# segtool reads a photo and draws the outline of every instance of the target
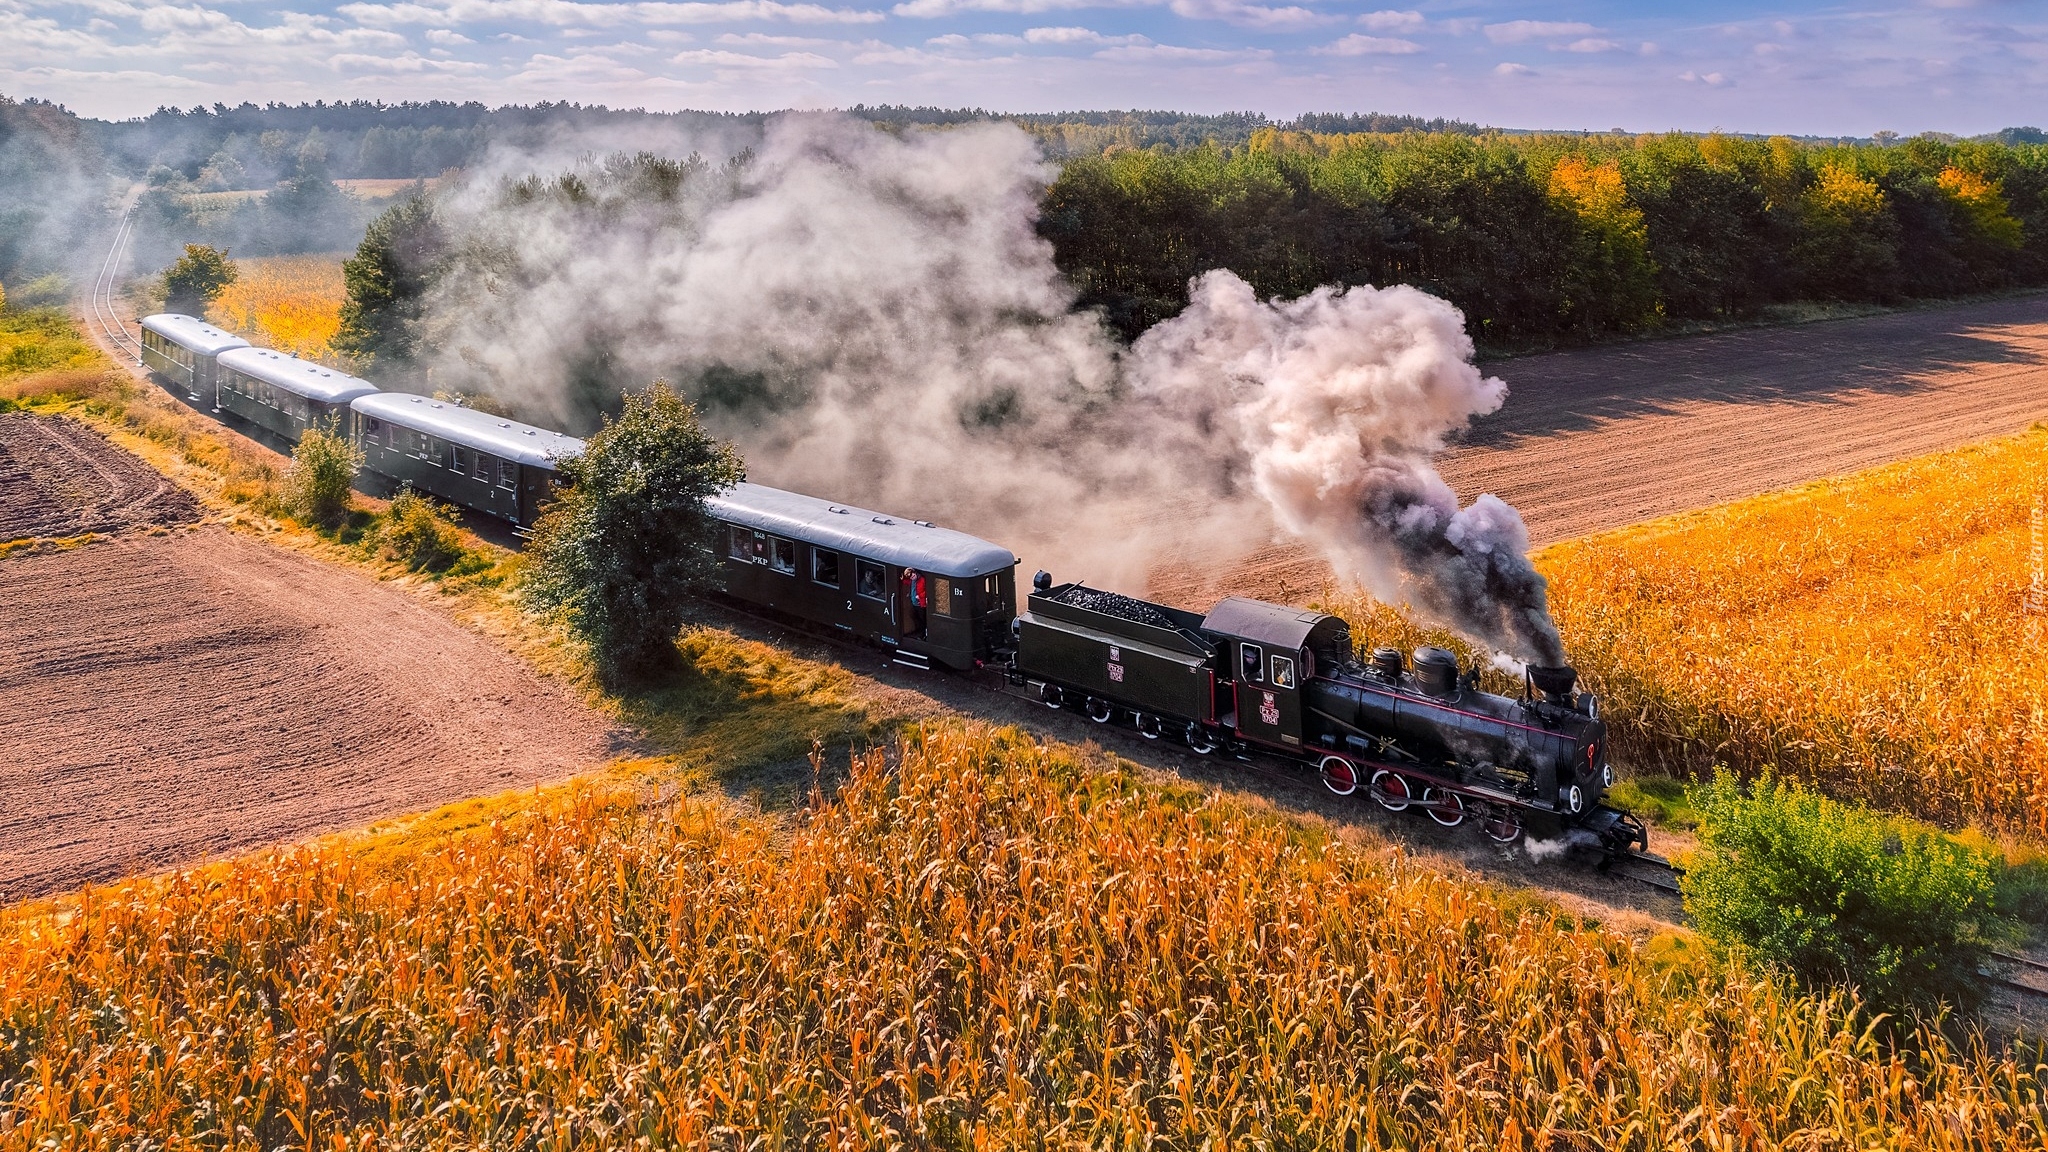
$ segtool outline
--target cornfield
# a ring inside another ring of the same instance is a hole
[[[589,789],[381,866],[341,846],[299,849],[81,895],[67,915],[19,913],[0,929],[0,1148],[905,1147],[1961,1148],[2038,1146],[2045,1137],[2041,1068],[1927,1031],[1914,1057],[1889,1055],[1839,999],[1808,999],[1703,963],[1660,970],[1618,938],[1539,909],[1516,910],[1471,885],[1191,791],[1163,791],[1004,732],[949,726],[856,759],[838,795],[782,822]]]
[[[331,361],[335,355],[331,342],[339,330],[344,288],[339,258],[328,256],[285,256],[236,260],[238,278],[221,292],[208,309],[208,319],[218,326],[240,334],[256,343],[310,359]]]
[[[1622,751],[1637,765],[1696,771],[1715,760],[1749,768],[1767,764],[1850,798],[1954,824],[1973,821],[2015,832],[2048,834],[2048,617],[2028,608],[2037,563],[2030,524],[2048,476],[2048,429],[1921,458],[1645,527],[1560,545],[1542,555],[1567,645],[1604,699]]]

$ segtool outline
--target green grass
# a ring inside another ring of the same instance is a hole
[[[0,380],[8,380],[36,373],[88,370],[104,363],[104,358],[82,338],[63,311],[54,307],[0,309]]]

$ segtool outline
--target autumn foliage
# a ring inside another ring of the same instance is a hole
[[[332,343],[340,327],[340,313],[344,296],[340,260],[330,256],[287,256],[237,260],[238,278],[220,291],[206,314],[213,323],[261,345],[309,359],[331,360],[335,353]]]

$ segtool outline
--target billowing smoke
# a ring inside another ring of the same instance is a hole
[[[1488,494],[1464,508],[1431,463],[1449,435],[1504,402],[1506,385],[1477,371],[1461,314],[1447,302],[1409,287],[1320,289],[1294,301],[1260,302],[1246,283],[1227,271],[1214,271],[1196,281],[1187,311],[1147,332],[1132,349],[1130,371],[1140,394],[1167,417],[1179,412],[1269,506],[1281,529],[1322,549],[1340,575],[1356,578],[1380,599],[1408,605],[1497,649],[1539,664],[1563,664],[1562,646],[1547,608],[1546,582],[1527,560],[1528,532],[1516,510]]]
[[[739,442],[755,480],[944,522],[1016,546],[1028,560],[1101,585],[1135,587],[1169,555],[1217,569],[1284,533],[1317,546],[1345,577],[1528,661],[1562,662],[1518,515],[1490,496],[1463,509],[1429,462],[1449,434],[1500,404],[1505,386],[1476,372],[1457,310],[1412,288],[1323,290],[1295,302],[1265,303],[1228,271],[1203,276],[1190,309],[1122,352],[1076,298],[1034,227],[1039,195],[1052,172],[1027,134],[999,123],[895,136],[838,115],[794,114],[774,119],[748,158],[676,165],[649,196],[647,172],[584,162],[568,181],[513,190],[480,182],[443,206],[451,232],[465,239],[429,310],[429,344],[443,349],[435,384],[495,392],[538,414],[583,424],[611,389],[663,375],[692,389],[714,430]],[[498,157],[496,171],[518,170],[517,158]]]

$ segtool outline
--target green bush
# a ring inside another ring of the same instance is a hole
[[[320,526],[330,526],[340,521],[349,509],[353,479],[364,462],[363,454],[339,430],[337,420],[331,419],[309,428],[300,439],[282,481],[283,504],[292,514],[307,523]]]
[[[1988,856],[1930,827],[1837,802],[1793,784],[1764,779],[1749,790],[1725,774],[1695,792],[1701,847],[1682,882],[1686,907],[1697,927],[1709,937],[1782,967],[1809,985],[1856,984],[1872,1006],[1890,1011],[1944,1002],[1969,1008],[1980,996],[1976,977],[1994,930],[1994,863]]]
[[[417,493],[408,485],[392,501],[380,534],[386,557],[403,563],[413,571],[444,572],[464,554],[464,544],[460,530],[449,511],[434,501]]]
[[[560,467],[569,489],[537,521],[529,553],[533,568],[524,589],[530,602],[559,612],[591,647],[602,679],[613,686],[643,679],[677,664],[676,639],[689,598],[716,580],[718,562],[706,500],[745,477],[737,452],[703,433],[692,406],[664,382],[658,381],[642,394],[628,397],[622,414],[591,437],[583,454]]]
[[[182,257],[163,273],[162,284],[168,311],[203,316],[208,305],[230,284],[238,278],[238,272],[225,251],[202,245],[187,244]]]

